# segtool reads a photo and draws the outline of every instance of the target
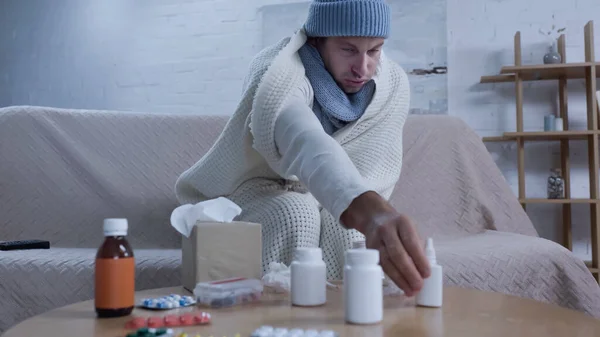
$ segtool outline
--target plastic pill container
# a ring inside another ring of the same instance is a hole
[[[391,280],[387,274],[383,273],[382,283],[384,287],[393,286],[395,286],[395,283]],[[352,243],[352,249],[366,249],[366,243],[363,239],[362,241],[356,241]],[[400,289],[398,289],[401,294],[405,293]]]
[[[263,286],[260,280],[243,278],[233,278],[208,282],[202,282],[197,284],[193,292],[196,299],[197,306],[215,308],[227,307],[260,300],[263,290]]]
[[[383,295],[382,278],[383,272],[379,264],[379,251],[372,249],[351,249],[346,251],[345,256],[344,279],[344,296],[345,318],[346,322],[354,324],[372,324],[381,322],[383,318]]]
[[[306,247],[296,248],[294,255],[294,260],[291,264],[291,296],[292,304],[298,306],[316,306],[325,304],[326,300],[326,265],[322,258],[322,251],[319,247],[310,248]]]

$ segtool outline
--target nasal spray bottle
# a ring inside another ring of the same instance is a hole
[[[435,251],[432,238],[428,238],[426,244],[425,252],[426,256],[429,261],[431,273],[429,277],[424,280],[424,283],[422,288],[416,297],[416,304],[420,306],[429,307],[441,307],[443,298],[443,278],[442,267],[437,264]]]

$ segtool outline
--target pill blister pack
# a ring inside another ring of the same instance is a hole
[[[158,329],[152,328],[141,328],[136,331],[128,334],[124,337],[202,337],[202,335],[198,333],[176,332],[170,328],[167,329],[163,328]],[[238,333],[231,337],[243,337]],[[212,336],[214,335],[203,335],[206,337]],[[226,335],[222,337],[227,337]]]
[[[141,328],[136,331],[128,334],[127,333],[126,337],[170,337],[174,336],[174,332],[173,329],[168,328],[158,328],[160,329],[152,328]]]
[[[141,300],[138,306],[142,308],[156,310],[166,310],[190,306],[195,304],[196,300],[191,296],[183,296],[176,294],[171,294],[166,296],[151,298],[146,298]]]
[[[339,337],[339,334],[334,331],[330,330],[323,330],[319,331],[314,329],[307,329],[307,330],[295,328],[296,329],[278,328],[270,326],[261,326],[252,333],[250,337]]]
[[[125,324],[125,329],[155,328],[172,327],[177,327],[197,325],[205,325],[211,323],[211,317],[209,313],[203,312],[197,312],[193,313],[186,313],[179,315],[171,315],[147,317],[137,317],[132,319]]]
[[[217,308],[228,307],[245,303],[260,301],[263,290],[263,286],[260,280],[243,278],[233,278],[209,282],[198,283],[194,290],[194,294],[198,306],[203,307]]]
[[[216,336],[220,337],[222,335],[217,335],[213,334],[207,335],[206,334],[202,335],[198,333],[192,333],[182,332],[180,333],[172,336],[173,337],[203,337],[201,336],[207,337],[211,337]],[[230,336],[222,336],[225,337],[241,337],[243,336],[238,333],[234,334],[236,335]],[[171,337],[171,336],[165,336],[167,337]]]

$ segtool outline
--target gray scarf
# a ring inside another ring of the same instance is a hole
[[[305,68],[306,75],[312,85],[315,97],[313,111],[322,124],[325,131],[330,135],[347,124],[354,121],[358,120],[363,114],[371,100],[375,88],[375,84],[373,80],[368,81],[358,92],[351,94],[347,94],[341,89],[327,70],[317,49],[308,43],[306,43],[298,52]]]

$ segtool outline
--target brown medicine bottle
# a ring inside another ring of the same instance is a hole
[[[133,251],[126,238],[128,227],[127,219],[110,218],[104,220],[103,227],[105,239],[103,243],[98,250],[95,261],[95,308],[97,316],[101,318],[125,316],[130,314],[134,308],[135,286],[135,263]]]

